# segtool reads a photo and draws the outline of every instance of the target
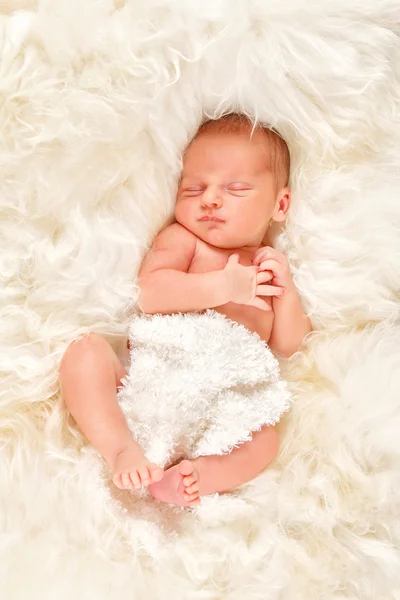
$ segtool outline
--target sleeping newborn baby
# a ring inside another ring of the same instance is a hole
[[[289,174],[289,153],[285,142],[274,132],[261,126],[255,126],[244,116],[231,114],[215,121],[208,121],[201,127],[185,152],[175,211],[175,222],[161,231],[143,262],[139,273],[140,307],[148,315],[167,315],[213,310],[223,315],[231,322],[240,324],[279,354],[289,356],[298,350],[311,325],[302,308],[285,256],[268,245],[268,231],[271,224],[284,221],[290,205]],[[64,399],[70,411],[89,440],[100,452],[113,472],[113,482],[121,489],[134,489],[146,485],[155,499],[184,506],[197,505],[200,496],[234,489],[258,475],[275,457],[278,445],[277,435],[273,426],[265,425],[253,432],[251,438],[223,454],[205,455],[189,460],[184,457],[165,470],[149,460],[133,437],[117,401],[116,390],[127,373],[104,339],[92,334],[71,345],[63,359],[60,376]],[[86,368],[84,375],[77,372]]]

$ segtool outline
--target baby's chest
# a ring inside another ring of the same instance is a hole
[[[204,243],[200,243],[197,248],[189,269],[189,272],[196,273],[201,273],[224,269],[230,255],[234,253],[239,253],[240,257],[240,263],[244,265],[251,265],[251,257],[239,250],[230,249],[226,250],[212,247]]]

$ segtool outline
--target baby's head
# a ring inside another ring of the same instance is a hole
[[[208,121],[202,125],[185,152],[181,179],[178,190],[175,217],[177,221],[206,242],[220,248],[235,248],[260,245],[271,222],[283,222],[290,205],[290,191],[288,187],[290,160],[287,145],[280,136],[271,130],[258,125],[254,127],[247,117],[237,114],[229,114],[216,121]]]

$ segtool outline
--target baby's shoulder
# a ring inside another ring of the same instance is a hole
[[[188,239],[197,237],[194,234],[179,223],[178,222],[174,222],[162,229],[158,236],[164,235],[165,236],[174,236],[185,237]]]
[[[154,242],[153,249],[179,249],[180,251],[193,252],[196,250],[197,238],[194,234],[178,223],[174,222],[163,229],[157,236]]]

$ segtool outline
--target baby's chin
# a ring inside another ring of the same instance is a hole
[[[238,238],[230,232],[222,225],[217,224],[213,225],[210,224],[206,225],[205,223],[199,226],[197,222],[193,224],[181,219],[175,215],[175,218],[178,223],[183,226],[197,237],[206,243],[220,249],[236,249],[244,245],[243,240]]]

